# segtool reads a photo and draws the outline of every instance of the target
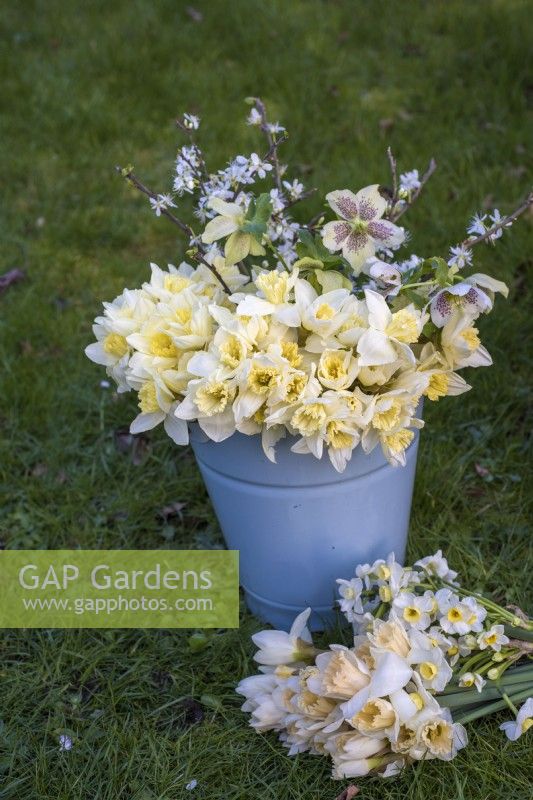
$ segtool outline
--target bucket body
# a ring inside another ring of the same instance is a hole
[[[326,455],[321,459],[290,452],[293,437],[280,440],[276,447],[276,464],[271,463],[262,452],[260,437],[237,433],[221,443],[211,442],[196,425],[191,425],[191,444],[228,548],[240,551],[240,579],[249,609],[263,620],[282,630],[288,630],[297,614],[309,606],[314,610],[310,622],[312,630],[323,630],[335,621],[336,578],[353,578],[355,565],[384,558],[392,551],[399,562],[404,559],[418,448],[418,431],[406,452],[406,467],[392,467],[378,448],[366,456],[360,447],[356,448],[342,475],[336,472]]]

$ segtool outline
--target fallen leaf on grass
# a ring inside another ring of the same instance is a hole
[[[341,794],[336,797],[335,800],[350,800],[358,794],[360,790],[358,786],[352,784],[345,788]]]
[[[130,454],[133,465],[140,466],[144,461],[150,449],[150,440],[142,434],[135,435],[130,433],[128,427],[122,427],[117,429],[113,432],[114,442],[116,448],[119,453]]]
[[[492,480],[493,477],[491,473],[487,468],[477,462],[475,465],[475,469],[478,476],[484,479],[488,480]]]
[[[19,282],[25,278],[25,273],[21,270],[16,268],[7,272],[0,276],[0,294],[7,290],[11,286],[16,283]]]
[[[31,470],[31,476],[36,478],[43,477],[47,474],[48,469],[46,464],[42,463],[36,463]]]
[[[201,722],[204,717],[204,713],[202,705],[197,701],[192,698],[187,698],[179,704],[178,708],[181,713],[181,727],[188,728]]]

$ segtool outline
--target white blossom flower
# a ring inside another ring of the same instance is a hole
[[[304,185],[295,178],[292,182],[285,180],[283,181],[283,185],[287,191],[290,198],[293,200],[299,199],[303,193],[304,189]]]
[[[62,733],[59,737],[59,746],[61,751],[67,751],[71,750],[73,746],[73,742],[70,736]]]
[[[200,120],[198,116],[189,113],[185,113],[183,117],[183,123],[185,127],[191,130],[197,130],[200,125]]]
[[[247,118],[247,124],[254,126],[260,126],[262,123],[262,117],[257,108],[253,107],[250,111]]]
[[[326,198],[330,206],[341,219],[326,224],[322,231],[322,239],[326,248],[332,252],[340,250],[351,266],[355,274],[359,274],[365,261],[375,254],[376,250],[388,247],[397,247],[405,240],[405,234],[403,229],[382,218],[387,206],[387,201],[380,195],[377,184],[361,190],[356,194],[348,190],[340,190],[329,193]]]
[[[192,780],[186,784],[185,788],[187,791],[191,791],[197,788],[198,784],[198,783],[197,779]]]
[[[509,721],[502,723],[499,727],[499,729],[504,731],[508,739],[515,741],[524,733],[528,731],[533,725],[533,697],[529,697],[519,710],[515,721]]]
[[[472,264],[472,253],[470,248],[466,245],[457,245],[450,248],[450,256],[447,265],[461,269]]]
[[[476,213],[472,218],[467,229],[467,233],[476,236],[482,235],[486,232],[487,228],[485,221],[488,215],[484,214],[482,215]]]
[[[419,177],[419,173],[417,169],[412,170],[407,172],[400,175],[400,188],[405,192],[411,192],[416,190],[420,188],[421,184]]]
[[[161,216],[162,212],[170,207],[175,207],[176,205],[169,194],[158,194],[156,198],[149,198],[150,204],[155,213],[157,217]]]

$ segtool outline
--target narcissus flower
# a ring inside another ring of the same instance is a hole
[[[508,721],[503,723],[498,727],[505,732],[508,739],[515,741],[524,733],[533,727],[533,697],[529,697],[519,710],[515,721]]]

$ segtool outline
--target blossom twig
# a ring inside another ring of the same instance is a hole
[[[510,224],[533,205],[533,192],[531,192],[523,203],[513,212],[488,229],[482,234],[475,238],[468,238],[462,242],[461,247],[469,249],[478,244],[489,239],[494,233]]]
[[[277,150],[280,144],[288,138],[285,132],[278,140],[274,137],[269,129],[265,106],[261,98],[255,97],[254,101],[261,118],[261,128],[265,134],[270,148],[264,160],[271,160],[274,166],[277,189],[282,192],[282,175]]]
[[[119,166],[116,166],[116,171],[128,180],[134,187],[153,200],[157,200],[157,194],[144,185],[135,175],[132,170],[124,169]],[[194,232],[190,226],[179,219],[166,208],[162,208],[160,212],[174,223],[182,232],[187,234],[191,240],[194,236]]]
[[[435,171],[437,167],[437,164],[434,158],[431,158],[427,169],[420,181],[420,185],[413,193],[409,201],[408,201],[400,208],[395,212],[391,213],[390,219],[394,222],[402,216],[414,203],[418,198],[424,186]]]
[[[116,167],[117,172],[125,177],[134,187],[153,200],[157,200],[157,195],[140,181],[135,175],[132,170],[127,169],[123,169],[119,166]],[[188,235],[189,239],[195,239],[194,231],[189,225],[183,222],[166,208],[161,208],[161,215],[164,215],[184,233]],[[226,293],[230,294],[231,292],[227,284],[214,266],[207,261],[202,253],[195,254],[195,260],[199,261],[205,265],[210,270],[220,283]]]

